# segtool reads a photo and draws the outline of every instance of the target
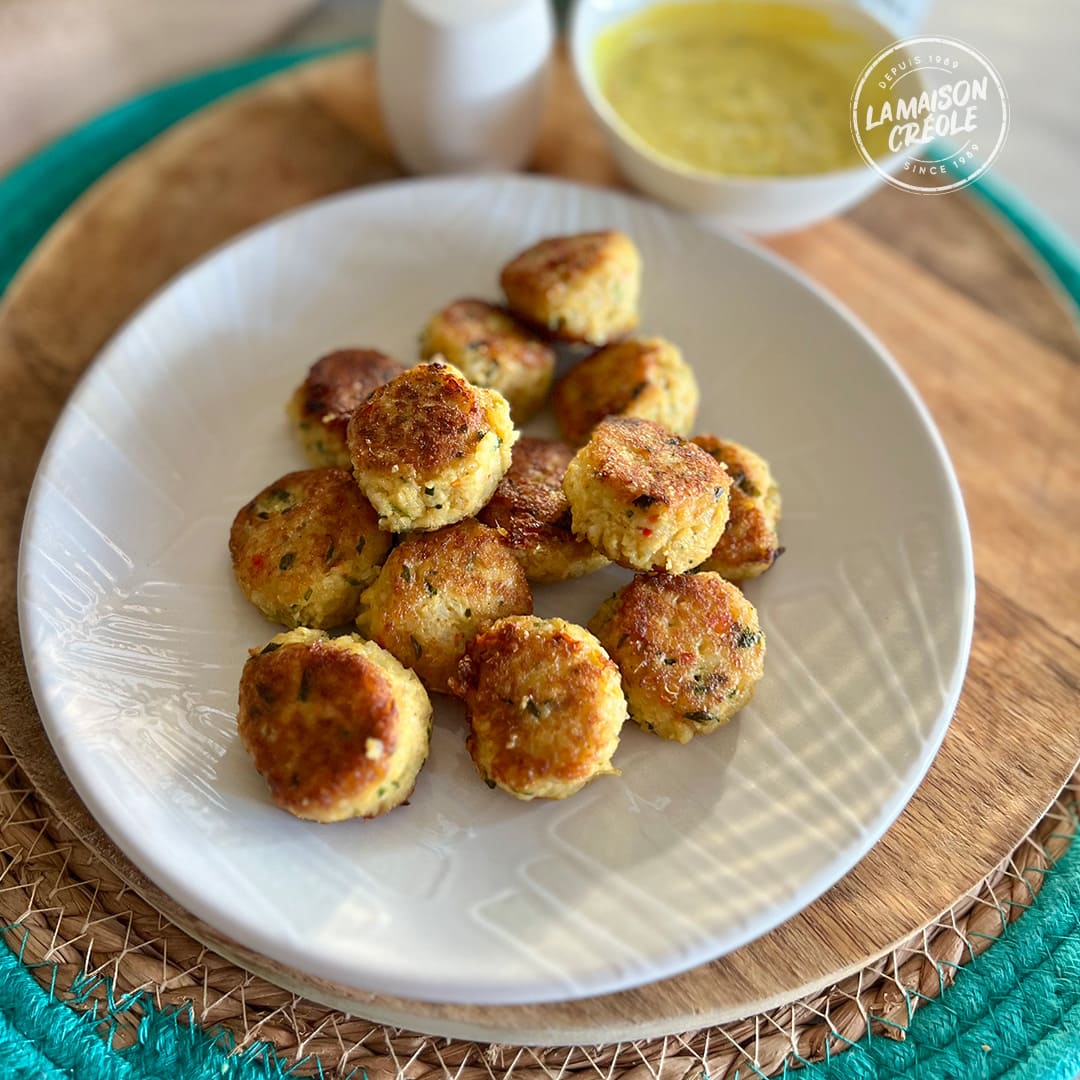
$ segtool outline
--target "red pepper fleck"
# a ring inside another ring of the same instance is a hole
[[[261,554],[255,554],[252,559],[252,565],[254,569],[261,570],[265,565],[265,557]]]
[[[648,537],[652,535],[652,530],[648,528],[642,528],[641,531],[643,536]]]

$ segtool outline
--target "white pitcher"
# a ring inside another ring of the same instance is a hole
[[[379,14],[376,42],[377,80],[383,116],[400,160],[415,172],[458,172],[519,169],[527,162],[536,142],[548,83],[555,32],[554,17],[548,0],[383,0]]]

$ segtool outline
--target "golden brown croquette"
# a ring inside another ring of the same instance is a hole
[[[737,582],[758,577],[771,567],[783,550],[779,544],[777,527],[781,514],[781,498],[779,488],[772,475],[768,463],[753,451],[737,443],[721,440],[709,435],[702,435],[691,440],[726,467],[731,480],[729,499],[730,508],[728,522],[712,553],[701,565],[700,569],[714,571],[729,581]]]
[[[505,310],[482,300],[464,299],[455,302],[438,312],[428,323],[421,337],[421,354],[425,359],[441,355],[475,385],[497,390],[507,399],[515,425],[523,424],[542,407],[552,383],[556,357],[552,346],[538,337]]]
[[[469,645],[452,686],[464,700],[469,728],[467,747],[482,779],[520,799],[563,799],[575,793],[596,776],[618,773],[611,762],[627,712],[617,669],[590,632],[562,620],[519,616],[500,620],[478,634]]]
[[[279,635],[260,649],[252,650],[242,674],[239,695],[238,728],[240,738],[268,786],[272,803],[298,817],[318,822],[333,822],[355,817],[370,818],[385,813],[408,800],[429,750],[432,708],[419,679],[378,646],[351,636],[330,639],[324,632],[303,628]]]
[[[392,551],[374,584],[364,594],[358,628],[417,673],[428,689],[444,693],[469,640],[483,624],[507,615],[532,613],[532,595],[523,569],[497,530],[470,519],[433,532],[410,534]]]
[[[380,516],[380,528],[390,531],[431,530],[473,515],[486,504],[511,462],[511,449],[518,435],[511,422],[507,402],[499,393],[471,385],[458,370],[437,361],[418,365],[373,392],[355,411],[348,427],[348,441],[355,479]]]
[[[602,606],[589,625],[619,668],[631,716],[643,729],[682,743],[717,729],[749,702],[764,670],[765,640],[754,608],[737,587],[713,572],[674,575],[663,573],[639,576]]]
[[[707,559],[727,523],[729,478],[725,469],[703,450],[656,423],[641,419],[609,418],[598,424],[589,441],[573,458],[564,476],[564,489],[571,507],[573,529],[614,562],[638,570],[664,569],[677,574]]]
[[[523,436],[514,446],[511,465],[488,504],[478,515],[479,520],[502,531],[507,544],[521,562],[530,581],[537,583],[551,583],[577,577],[606,565],[609,561],[586,540],[576,537],[572,530],[569,504],[561,483],[575,450],[563,442]]]
[[[502,270],[500,281],[511,311],[560,339],[602,345],[624,335],[637,327],[641,274],[641,257],[632,240],[623,232],[609,230],[544,239],[513,258]]]
[[[288,473],[264,489],[238,512],[231,527],[229,546],[235,578],[243,592],[268,619],[289,626],[330,628],[353,621],[359,609],[362,591],[375,579],[392,539],[378,528],[377,514],[344,468],[321,468]]]
[[[621,342],[602,348],[573,367],[556,385],[552,401],[553,409],[565,438],[573,445],[580,446],[586,441],[597,423],[608,416],[636,417],[655,421],[683,436],[689,435],[696,417],[700,394],[694,374],[677,347],[664,339],[655,337]]]

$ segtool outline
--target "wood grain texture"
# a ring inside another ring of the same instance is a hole
[[[492,1009],[434,1005],[362,994],[311,981],[247,952],[189,916],[132,868],[95,825],[61,773],[37,719],[21,662],[15,609],[16,555],[22,512],[39,455],[67,393],[102,344],[143,299],[191,261],[249,225],[322,195],[399,176],[378,118],[369,57],[349,54],[309,65],[234,97],[179,125],[114,171],[79,202],[37,249],[0,306],[0,397],[10,403],[0,459],[0,599],[0,730],[55,812],[177,924],[238,963],[316,998],[379,1020],[443,1034],[539,1043],[596,1043],[694,1029],[783,1002],[860,968],[930,921],[983,878],[1033,826],[1072,771],[1080,752],[1080,552],[1074,540],[1080,530],[1079,341],[1069,314],[1007,231],[962,196],[916,197],[885,189],[851,215],[775,241],[770,246],[839,297],[894,353],[927,402],[957,467],[973,529],[978,587],[976,630],[969,674],[954,722],[927,778],[900,818],[864,860],[816,903],[769,935],[712,963],[658,984],[576,1003]],[[601,138],[563,66],[536,159],[536,169],[592,183],[621,184]]]

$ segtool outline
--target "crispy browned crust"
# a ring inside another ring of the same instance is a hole
[[[553,368],[555,361],[555,352],[551,345],[536,336],[534,332],[504,308],[479,299],[467,298],[456,301],[440,311],[433,319],[424,338],[430,338],[432,325],[437,326],[437,336],[458,349],[476,351],[493,358],[509,358],[525,367],[541,369]],[[427,359],[440,351],[425,344],[422,351]],[[454,356],[446,355],[453,362]]]
[[[501,531],[507,544],[522,562],[530,581],[539,582],[561,581],[600,568],[609,561],[586,540],[579,538],[572,531],[570,506],[562,487],[563,476],[575,451],[567,444],[552,440],[523,437],[514,445],[511,465],[487,506],[478,515],[479,520]]]
[[[375,391],[354,412],[348,427],[348,447],[355,469],[367,471],[413,470],[417,475],[428,475],[467,455],[489,428],[483,394],[442,362],[416,365]]]
[[[488,504],[478,516],[481,521],[502,531],[508,544],[515,548],[531,547],[540,542],[578,542],[571,531],[569,503],[562,489],[562,479],[575,450],[563,442],[522,436],[513,448],[511,465]]]
[[[556,383],[552,396],[552,407],[564,436],[574,445],[580,445],[587,441],[596,424],[606,417],[621,415],[652,385],[658,382],[659,358],[667,344],[656,339],[618,342],[604,347],[591,354],[571,369]]]
[[[339,437],[344,444],[349,420],[354,410],[378,387],[385,384],[406,370],[403,364],[383,353],[372,349],[349,348],[334,351],[318,359],[297,391],[298,418],[301,422],[318,423]]]
[[[594,641],[578,639],[550,622],[534,617],[514,617],[497,621],[472,639],[460,664],[451,688],[464,699],[469,730],[466,745],[484,779],[518,792],[528,792],[543,780],[569,784],[579,783],[593,776],[610,755],[611,728],[596,719],[598,701],[608,694],[614,665]]]
[[[389,536],[379,530],[377,514],[345,468],[328,467],[290,472],[265,488],[236,514],[230,531],[229,548],[236,580],[248,598],[272,598],[274,608],[302,605],[305,592],[316,577],[337,572],[350,573],[350,562],[368,579],[391,544]],[[279,617],[267,609],[268,599],[259,605],[271,617]]]
[[[703,499],[714,500],[730,488],[730,479],[725,469],[702,449],[652,421],[634,418],[608,417],[596,427],[588,443],[579,453],[587,456],[596,478],[625,501],[643,510],[655,505],[676,507],[690,505]]]
[[[497,530],[470,519],[428,533],[412,532],[390,553],[375,588],[381,607],[371,623],[371,639],[394,655],[404,665],[414,670],[428,689],[444,693],[468,642],[479,626],[506,615],[532,613],[533,598],[525,573]],[[449,622],[428,618],[424,608],[429,604],[461,613]]]
[[[637,575],[630,584],[603,605],[589,626],[620,669],[632,712],[642,693],[682,720],[706,724],[725,720],[750,697],[761,673],[765,647],[755,609],[736,586],[713,573],[671,574],[661,572]]]
[[[540,241],[521,252],[507,263],[501,272],[500,285],[509,293],[512,288],[519,286],[527,287],[531,291],[542,288],[546,284],[558,284],[579,275],[587,275],[605,264],[609,242],[620,234],[615,230],[600,230],[594,232],[552,237]]]
[[[729,518],[723,534],[703,568],[716,571],[729,580],[737,581],[756,577],[771,567],[781,552],[776,525],[779,514],[779,495],[764,463],[741,446],[709,435],[696,436],[692,441],[725,466],[732,481],[729,493]]]
[[[391,756],[397,745],[398,713],[391,682],[385,673],[364,657],[333,646],[331,641],[322,640],[307,644],[289,644],[254,655],[245,663],[240,684],[238,722],[239,735],[268,787],[274,804],[300,817],[318,819],[343,801],[349,801],[386,780]],[[367,755],[367,739],[377,739],[385,750],[376,760]]]

